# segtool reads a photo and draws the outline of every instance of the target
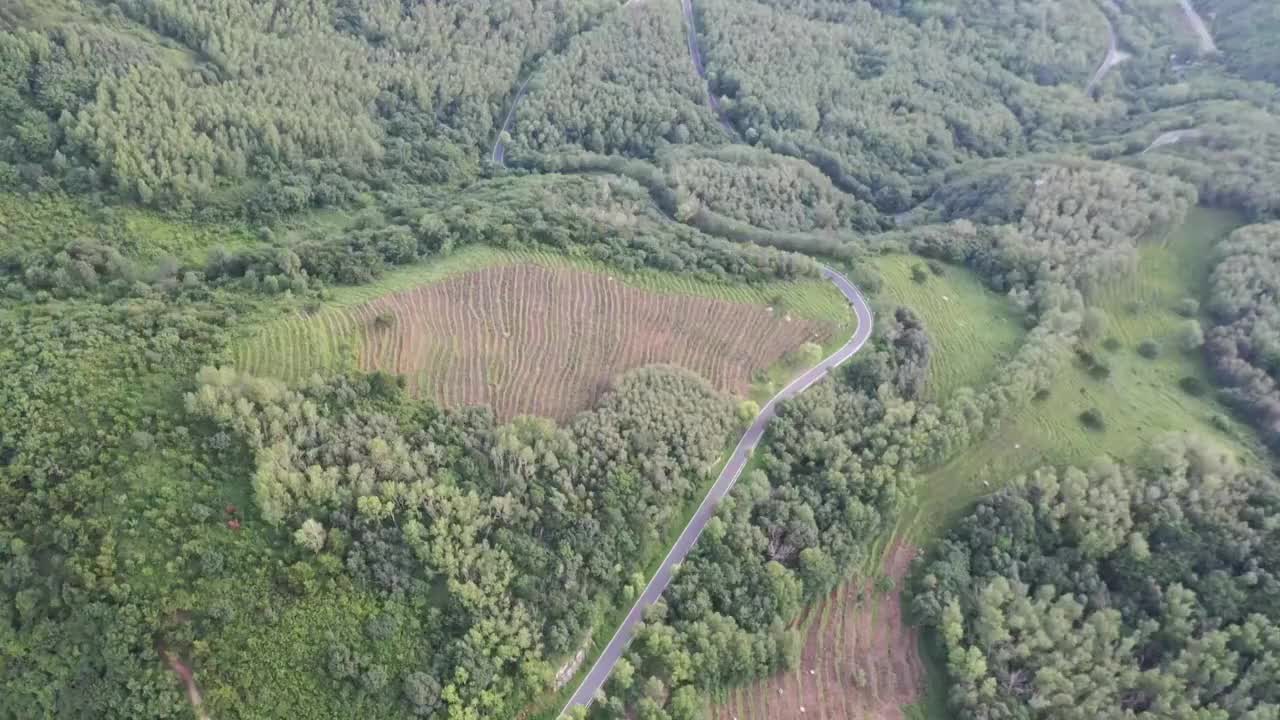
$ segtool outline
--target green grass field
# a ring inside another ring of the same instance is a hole
[[[1198,208],[1163,240],[1142,245],[1139,272],[1115,282],[1096,299],[1109,318],[1105,335],[1120,342],[1115,350],[1107,350],[1100,341],[1088,349],[1112,369],[1109,378],[1097,379],[1075,358],[1062,371],[1045,399],[1033,402],[1010,417],[999,430],[957,458],[919,478],[917,508],[904,516],[900,530],[918,544],[935,537],[968,509],[975,500],[1018,475],[1045,464],[1086,464],[1103,455],[1131,459],[1152,441],[1169,432],[1190,431],[1214,439],[1235,452],[1251,456],[1256,444],[1247,427],[1234,421],[1210,393],[1195,398],[1181,389],[1179,381],[1189,376],[1209,385],[1207,370],[1199,351],[1185,352],[1178,347],[1178,331],[1187,320],[1174,311],[1180,299],[1203,296],[1213,244],[1240,223],[1235,215]],[[1079,416],[1091,408],[1100,412],[1107,426],[1102,430],[1086,429]],[[1150,338],[1162,347],[1154,361],[1138,355],[1137,345]]]
[[[389,272],[373,284],[337,289],[323,306],[303,314],[301,306],[278,306],[247,325],[240,338],[232,344],[230,361],[236,368],[295,381],[315,373],[335,372],[355,367],[355,349],[362,339],[351,332],[344,332],[336,319],[338,311],[372,301],[383,296],[436,282],[455,275],[495,266],[525,263],[551,267],[569,267],[605,274],[624,284],[656,293],[697,296],[772,307],[795,317],[835,322],[840,344],[851,335],[856,324],[851,308],[834,286],[823,280],[750,284],[709,281],[655,271],[624,272],[592,260],[530,250],[502,250],[485,247],[468,247],[442,258]],[[783,377],[790,369],[782,367],[761,383]]]
[[[944,399],[958,387],[980,387],[990,380],[1003,362],[1015,352],[1025,334],[1022,312],[1003,297],[987,289],[976,275],[965,268],[946,266],[942,276],[931,275],[925,283],[919,283],[912,279],[911,267],[924,262],[920,258],[909,255],[887,255],[874,260],[884,280],[883,289],[876,298],[877,306],[898,305],[908,307],[921,317],[931,340],[930,393],[934,399]]]

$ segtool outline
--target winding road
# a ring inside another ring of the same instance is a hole
[[[1090,80],[1085,89],[1086,95],[1090,94],[1094,88],[1102,81],[1112,68],[1132,58],[1133,55],[1118,49],[1118,38],[1110,18],[1104,11],[1103,15],[1107,25],[1108,37],[1108,48],[1106,56]]]
[[[874,319],[870,307],[861,293],[845,276],[824,265],[821,274],[834,284],[849,301],[854,310],[858,325],[853,337],[838,350],[789,384],[765,405],[739,441],[730,459],[682,533],[612,638],[562,711],[562,717],[577,707],[589,707],[620,659],[642,623],[645,610],[657,602],[670,583],[677,566],[684,561],[725,496],[732,490],[772,418],[776,415],[778,404],[801,393],[859,352],[871,337]]]

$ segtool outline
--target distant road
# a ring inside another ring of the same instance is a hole
[[[1106,55],[1087,85],[1085,90],[1087,95],[1104,79],[1108,72],[1116,66],[1128,60],[1133,56],[1128,53],[1118,49],[1118,38],[1111,20],[1104,11],[1103,15],[1107,24],[1108,40],[1108,49]]]
[[[687,34],[688,46],[695,70],[706,86],[708,106],[717,117],[723,130],[732,138],[736,138],[737,134],[735,128],[729,121],[712,89],[707,81],[705,67],[697,41],[697,37],[692,0],[681,0],[683,14],[687,28]]]
[[[503,135],[509,132],[517,109],[519,104],[525,96],[530,79],[528,77],[520,86],[495,140],[491,157],[492,162],[505,168],[505,145],[503,141]]]
[[[625,619],[562,711],[562,717],[578,706],[589,707],[622,656],[643,620],[645,610],[657,602],[670,583],[675,568],[684,561],[725,496],[732,490],[751,454],[761,439],[769,422],[776,414],[778,403],[801,393],[861,350],[871,336],[874,318],[863,294],[843,275],[824,265],[822,275],[837,286],[853,307],[858,325],[853,337],[841,348],[789,384],[766,404],[742,437],[719,477]]]
[[[1213,38],[1206,24],[1189,0],[1180,0],[1182,9],[1192,29],[1198,35],[1201,53],[1214,53],[1218,51]]]

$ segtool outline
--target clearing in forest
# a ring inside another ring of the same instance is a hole
[[[809,608],[799,622],[805,636],[799,667],[761,682],[731,691],[725,701],[713,709],[712,717],[718,720],[897,720],[904,717],[903,708],[918,702],[924,690],[925,669],[919,652],[918,633],[904,619],[900,591],[917,549],[905,544],[893,546],[885,555],[884,572],[893,582],[893,589],[884,593],[865,580],[845,583],[816,605]]]
[[[1228,410],[1213,398],[1212,383],[1200,350],[1184,348],[1181,334],[1193,318],[1208,324],[1200,310],[1189,313],[1182,307],[1188,299],[1203,301],[1213,245],[1242,221],[1231,213],[1194,207],[1183,224],[1164,239],[1140,245],[1139,271],[1116,280],[1095,299],[1106,315],[1106,326],[1098,340],[1081,345],[1082,356],[1067,360],[1047,393],[1017,412],[979,444],[919,479],[919,503],[913,516],[903,518],[900,530],[918,544],[926,542],[967,511],[974,499],[991,492],[1018,475],[1043,465],[1086,464],[1103,455],[1127,459],[1166,433],[1187,431],[1218,440],[1225,449],[1248,454],[1256,443],[1252,431],[1232,418]],[[1087,427],[1081,416],[1088,411],[1096,411],[1102,426]],[[1157,349],[1153,357],[1143,356],[1144,342]],[[934,359],[949,363],[947,354]]]
[[[487,405],[503,420],[522,414],[534,414],[562,420],[591,405],[613,378],[632,368],[653,364],[674,364],[700,374],[721,391],[746,397],[755,381],[804,343],[843,340],[854,325],[850,310],[834,287],[820,280],[747,286],[708,282],[659,273],[623,274],[534,253],[516,254],[481,250],[463,253],[439,267],[397,274],[380,284],[378,294],[352,293],[343,301],[308,312],[300,310],[264,326],[234,351],[234,365],[254,374],[299,381],[313,374],[355,368],[365,371],[382,370],[405,376],[409,391],[449,406]]]
[[[980,388],[992,379],[1000,366],[1014,354],[1026,335],[1023,313],[1006,298],[988,289],[977,275],[967,268],[934,262],[929,266],[923,258],[911,255],[893,254],[875,258],[875,264],[885,282],[876,300],[911,309],[920,317],[930,338],[931,356],[928,393],[934,400],[944,400],[954,390],[961,387]],[[924,269],[926,274],[919,279],[912,276],[915,269]]]

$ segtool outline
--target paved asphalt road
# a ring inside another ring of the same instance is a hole
[[[1104,59],[1088,83],[1085,90],[1086,95],[1090,94],[1095,86],[1100,83],[1111,69],[1133,57],[1129,53],[1119,50],[1117,36],[1110,18],[1104,12],[1104,17],[1106,21],[1108,34],[1108,49]]]
[[[769,421],[775,416],[778,403],[799,394],[822,378],[832,369],[848,360],[865,345],[872,333],[873,317],[867,302],[855,286],[843,275],[825,266],[821,273],[841,290],[853,307],[858,323],[855,333],[848,343],[788,385],[766,404],[743,436],[716,482],[613,637],[563,710],[563,716],[576,706],[590,706],[596,694],[602,687],[642,622],[645,610],[657,601],[670,583],[674,568],[684,560],[694,545],[722,499],[731,491],[754,449],[762,437]]]
[[[491,156],[491,160],[494,164],[505,167],[505,145],[502,138],[503,134],[509,132],[518,106],[526,94],[529,79],[527,78],[521,85],[512,101],[511,106],[498,133]]]

